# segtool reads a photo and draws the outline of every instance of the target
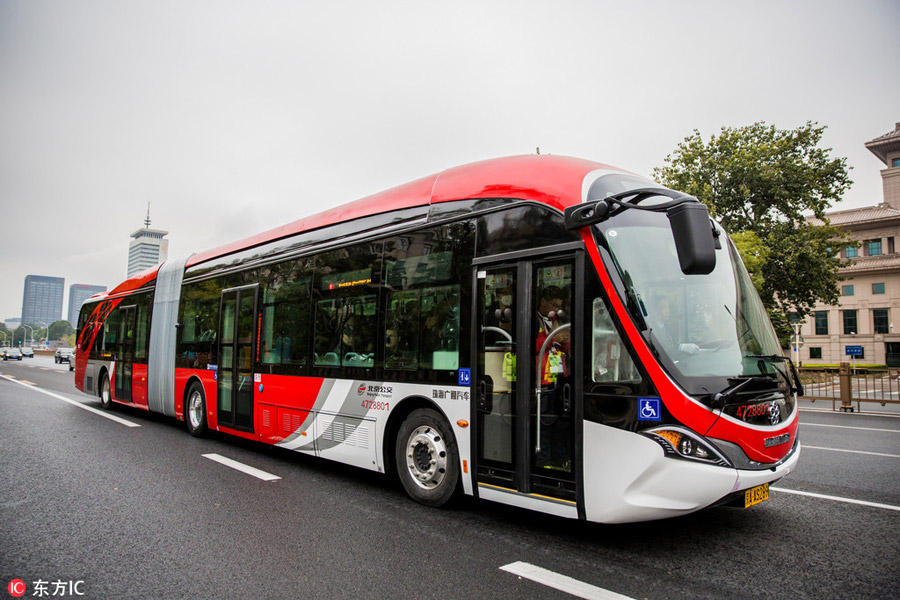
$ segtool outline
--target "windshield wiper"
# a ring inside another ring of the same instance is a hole
[[[742,357],[747,358],[767,359],[773,361],[785,362],[789,365],[794,382],[791,381],[786,375],[776,368],[775,371],[781,375],[785,380],[791,393],[795,393],[799,396],[804,396],[804,390],[795,366],[789,358],[778,354],[764,355],[757,355],[749,354]]]
[[[715,394],[710,401],[710,407],[714,409],[720,409],[729,404],[729,399],[737,393],[741,389],[753,381],[755,377],[749,376],[748,377],[744,377],[729,379],[729,381],[738,380],[738,383],[734,384],[722,391]]]

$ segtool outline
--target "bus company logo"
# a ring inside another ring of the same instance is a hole
[[[772,402],[768,409],[768,413],[769,421],[771,425],[776,425],[780,422],[781,418],[780,408],[776,402]]]
[[[366,395],[373,398],[382,397],[391,397],[393,390],[391,386],[361,383],[357,388],[357,392],[358,396]]]
[[[9,582],[8,587],[8,591],[11,596],[16,597],[20,597],[24,595],[26,591],[26,586],[25,582],[19,579],[14,579]]]

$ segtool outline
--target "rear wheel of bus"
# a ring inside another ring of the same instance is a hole
[[[99,396],[102,408],[109,410],[112,406],[111,398],[110,383],[108,375],[104,372],[101,377],[99,389]]]
[[[395,454],[396,467],[401,481],[408,495],[419,503],[433,507],[443,506],[455,496],[459,486],[459,462],[457,445],[450,427],[439,413],[432,409],[421,408],[412,412],[400,427],[397,438]]]

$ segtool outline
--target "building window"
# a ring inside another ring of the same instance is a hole
[[[881,294],[885,294],[885,283],[882,282],[878,283],[872,283],[872,294],[874,295]]]
[[[895,252],[895,244],[894,237],[887,238],[888,253],[890,254],[894,254]]]
[[[853,296],[854,294],[854,285],[850,284],[851,285],[843,285],[841,295],[844,296]]]
[[[845,254],[846,258],[854,258],[858,257],[858,247],[848,246],[845,251]]]
[[[882,243],[880,239],[875,240],[871,240],[867,241],[868,253],[869,256],[876,256],[882,254]]]
[[[889,309],[873,309],[873,314],[874,332],[877,334],[885,334],[889,333]]]
[[[828,311],[815,311],[815,335],[828,335]]]
[[[822,347],[809,347],[809,359],[822,359]]]
[[[892,166],[895,167],[900,167],[900,158],[896,158],[892,159]]]
[[[843,333],[846,335],[850,335],[858,333],[857,320],[857,310],[842,310],[843,326]]]

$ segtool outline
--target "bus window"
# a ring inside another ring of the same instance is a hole
[[[139,295],[137,302],[136,329],[135,350],[135,354],[134,361],[140,364],[146,364],[148,357],[149,345],[150,322],[152,307],[152,293]]]
[[[189,284],[183,287],[181,304],[179,314],[179,330],[176,351],[176,366],[186,368],[205,368],[209,364],[215,364],[216,333],[218,325],[221,288],[219,280],[212,279]]]
[[[119,311],[116,307],[109,315],[104,322],[103,339],[102,352],[104,356],[108,358],[114,352],[117,339],[117,335],[119,326]]]
[[[381,247],[377,243],[338,249],[319,256],[316,271],[316,292],[320,298],[316,303],[314,353],[314,366],[333,366],[374,368],[375,358],[374,353],[377,336],[377,295],[373,293],[375,268],[380,261]]]
[[[263,286],[259,360],[264,364],[305,365],[308,343],[310,318],[309,303],[311,283],[304,259],[275,265],[264,271],[262,277]]]
[[[422,324],[422,342],[421,367],[439,370],[455,370],[459,368],[460,302],[460,285],[454,285],[423,289],[421,302]]]
[[[602,298],[593,298],[592,309],[592,328],[591,375],[592,381],[596,383],[607,382],[628,382],[635,383],[640,382],[640,376],[625,346],[614,325],[606,306]]]
[[[418,341],[420,328],[419,324],[420,290],[394,292],[389,296],[385,322],[385,368],[395,370],[418,370],[418,356],[419,346]]]

